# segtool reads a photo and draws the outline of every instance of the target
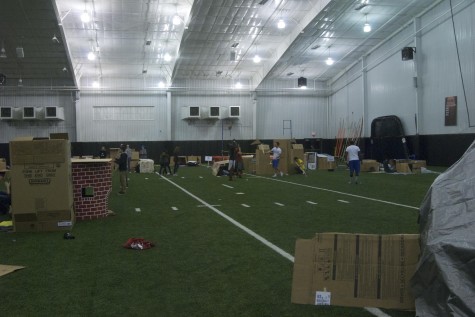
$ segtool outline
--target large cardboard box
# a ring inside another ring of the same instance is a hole
[[[375,172],[379,171],[380,165],[376,160],[362,160],[361,163],[360,171],[363,172]]]
[[[69,141],[60,139],[52,140],[34,140],[31,138],[23,138],[10,141],[11,169],[12,213],[35,213],[39,211],[60,210],[68,210],[73,204],[70,147]]]
[[[0,158],[0,172],[6,171],[7,170],[6,166],[7,168],[6,160],[4,158]]]
[[[319,233],[312,239],[299,239],[296,243],[291,302],[299,304],[328,305],[359,307],[378,307],[392,309],[414,309],[415,305],[410,290],[410,280],[414,273],[418,262],[420,250],[419,245],[419,235],[413,234],[378,235],[364,234],[333,233]]]
[[[336,163],[334,157],[330,155],[324,154],[317,154],[317,169],[320,170],[334,170],[336,167]]]

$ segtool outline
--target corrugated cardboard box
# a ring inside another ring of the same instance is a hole
[[[56,227],[50,226],[48,222],[61,222],[65,221],[74,222],[70,148],[69,140],[59,139],[51,140],[47,139],[35,140],[29,136],[10,141],[11,171],[12,211],[14,226],[17,231],[49,231]]]
[[[336,163],[334,157],[330,155],[324,154],[317,154],[317,169],[322,170],[334,170],[336,167]]]
[[[2,171],[6,171],[7,169],[6,170],[7,165],[6,164],[6,160],[4,158],[0,158],[0,172]]]
[[[361,166],[360,171],[363,172],[374,172],[379,171],[379,167],[380,163],[375,160],[362,160],[361,162]]]
[[[291,301],[298,304],[329,305],[359,307],[378,307],[392,309],[414,309],[414,300],[410,291],[410,280],[414,273],[418,262],[420,250],[419,245],[419,235],[413,234],[378,235],[364,234],[331,233],[318,233],[314,239],[299,239],[296,244]]]

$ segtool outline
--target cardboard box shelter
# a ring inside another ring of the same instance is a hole
[[[336,167],[336,162],[333,156],[325,154],[317,154],[317,169],[320,170],[334,170]]]
[[[70,229],[74,223],[73,198],[70,150],[70,144],[68,140],[60,139],[51,140],[47,139],[35,140],[31,137],[17,138],[10,142],[12,213],[14,226],[16,231],[46,231]]]
[[[361,162],[361,166],[360,171],[363,172],[375,172],[379,171],[380,167],[380,163],[375,160],[362,160]]]
[[[414,309],[415,305],[410,289],[410,280],[414,273],[418,263],[420,251],[418,234],[375,235],[369,234],[330,233],[317,233],[313,239],[299,239],[296,243],[291,302],[298,304],[328,305],[359,307],[378,307],[392,309]]]

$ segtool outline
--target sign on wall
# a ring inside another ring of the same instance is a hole
[[[456,126],[457,124],[457,96],[452,96],[450,97],[446,97],[445,100],[445,126]]]

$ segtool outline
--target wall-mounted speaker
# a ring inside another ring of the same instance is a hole
[[[307,85],[307,79],[305,77],[301,77],[299,78],[298,79],[298,87],[306,87]]]
[[[402,60],[404,61],[409,60],[413,60],[414,56],[413,55],[415,52],[415,48],[413,47],[404,47],[401,52],[402,56]]]

